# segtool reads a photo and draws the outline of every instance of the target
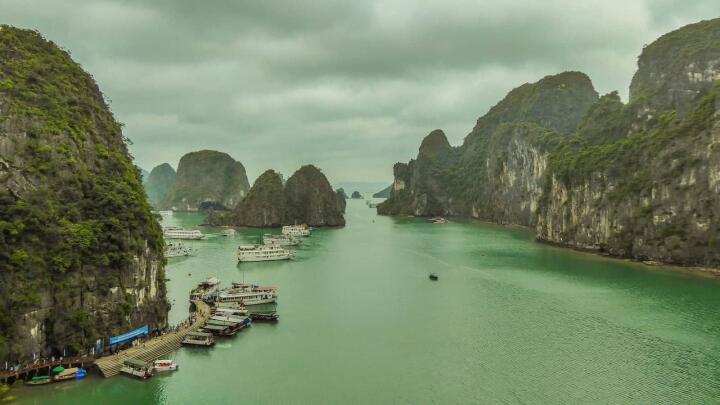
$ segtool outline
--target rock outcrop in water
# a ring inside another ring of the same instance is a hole
[[[630,101],[624,105],[615,92],[598,98],[588,78],[583,74],[573,72],[547,77],[536,83],[518,87],[480,119],[461,147],[453,148],[439,131],[434,131],[424,140],[416,159],[407,164],[397,163],[394,168],[395,179],[390,198],[377,208],[380,214],[444,215],[463,215],[506,224],[517,224],[536,227],[538,239],[568,246],[605,252],[617,256],[687,265],[720,266],[720,253],[716,241],[720,240],[720,143],[720,104],[716,102],[720,84],[720,18],[691,25],[665,35],[644,49],[639,59],[639,68],[632,81]]]
[[[151,204],[156,205],[160,203],[166,198],[169,191],[175,182],[176,174],[175,170],[167,163],[162,164],[154,167],[147,177],[144,186],[149,200]]]
[[[354,191],[351,196],[351,199],[363,199],[362,195],[357,191]]]
[[[345,221],[341,207],[338,206],[336,195],[326,177],[319,169],[312,165],[306,165],[297,170],[287,181],[285,185],[286,208],[285,219],[285,224],[307,224],[313,226],[345,226]]]
[[[345,222],[343,215],[344,207],[337,193],[333,191],[325,175],[318,169],[311,165],[307,165],[295,172],[284,185],[279,174],[272,170],[268,170],[256,180],[245,199],[230,213],[208,212],[205,222],[210,225],[230,225],[256,227],[277,227],[282,225],[301,224],[307,224],[313,226],[343,226]]]
[[[133,164],[127,150],[119,123],[115,120],[94,80],[64,51],[35,32],[2,25],[0,29],[0,270],[0,361],[28,360],[33,356],[70,355],[87,351],[98,338],[111,336],[145,324],[154,329],[166,326],[168,306],[165,294],[163,243],[161,229],[147,202],[138,170]]]
[[[345,213],[347,204],[347,201],[348,197],[343,188],[339,188],[335,191],[336,195],[337,204],[340,210],[340,212]]]
[[[165,208],[191,211],[198,210],[203,204],[208,207],[232,209],[244,198],[249,188],[249,184],[244,166],[225,153],[211,150],[203,150],[186,154],[180,159],[175,182],[169,191],[161,206]]]
[[[247,197],[235,208],[233,223],[254,227],[277,227],[283,224],[286,211],[286,206],[284,188],[280,176],[273,170],[267,170],[257,179],[248,193]]]

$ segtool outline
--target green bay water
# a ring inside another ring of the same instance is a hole
[[[224,284],[245,280],[279,287],[279,323],[255,323],[234,337],[222,339],[212,349],[184,348],[170,356],[178,362],[181,370],[141,381],[122,376],[106,379],[91,377],[78,381],[14,389],[19,403],[58,404],[367,403],[720,403],[720,282],[713,279],[619,261],[536,243],[531,231],[469,222],[436,225],[420,219],[379,217],[361,201],[349,199],[346,228],[316,230],[298,250],[294,261],[237,264],[234,253],[238,244],[257,241],[262,230],[239,229],[235,237],[222,237],[219,229],[206,228],[209,240],[188,243],[199,251],[195,257],[170,259],[166,269],[173,324],[188,316],[188,290],[210,275],[220,278]],[[200,214],[176,214],[164,223],[192,227],[203,221]],[[440,281],[428,281],[428,272],[438,272]]]

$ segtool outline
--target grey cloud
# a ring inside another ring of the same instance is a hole
[[[601,93],[618,90],[625,95],[641,47],[663,33],[698,20],[718,16],[716,1],[637,0],[487,1],[456,0],[450,1],[286,1],[102,0],[2,0],[2,23],[36,29],[68,50],[96,78],[133,143],[131,150],[138,164],[148,169],[164,161],[175,165],[183,153],[203,148],[224,150],[243,162],[252,178],[271,166],[288,174],[304,163],[317,163],[333,181],[369,180],[390,181],[392,163],[406,160],[415,154],[421,138],[434,128],[444,128],[453,144],[459,144],[478,118],[514,87],[563,70],[580,70],[588,73]]]

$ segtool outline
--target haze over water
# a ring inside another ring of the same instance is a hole
[[[172,404],[225,403],[559,403],[710,403],[720,399],[720,281],[587,255],[534,242],[531,231],[469,222],[436,226],[420,219],[379,217],[361,201],[349,200],[345,229],[320,229],[304,242],[293,262],[237,264],[234,253],[238,244],[257,240],[262,230],[240,229],[235,237],[220,237],[219,229],[203,230],[214,234],[209,240],[190,243],[199,250],[195,257],[170,259],[166,271],[169,298],[173,303],[170,319],[173,324],[187,316],[187,293],[198,282],[212,274],[227,284],[242,280],[279,286],[278,324],[257,322],[234,338],[220,339],[214,349],[184,348],[173,355],[180,366],[179,372],[162,374],[144,382],[120,376],[105,380],[98,377],[46,386],[17,388],[18,403],[88,404],[128,404],[154,402]],[[177,214],[164,223],[191,226],[203,221],[200,214]],[[440,280],[434,283],[426,278],[430,271],[438,272]]]

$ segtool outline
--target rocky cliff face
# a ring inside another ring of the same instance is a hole
[[[113,335],[147,323],[153,329],[166,326],[168,305],[165,296],[163,245],[161,229],[147,202],[138,170],[131,162],[119,124],[114,119],[93,79],[65,52],[33,31],[0,26],[0,269],[0,359],[13,361],[31,358],[33,352],[40,356],[80,353],[93,346],[96,339]]]
[[[176,174],[175,170],[167,163],[162,164],[154,167],[147,177],[144,185],[150,204],[157,205],[164,200],[175,182]]]
[[[538,239],[573,247],[596,250],[619,256],[687,265],[718,266],[720,262],[716,244],[720,231],[717,221],[719,204],[717,143],[720,135],[717,96],[719,90],[720,18],[691,25],[665,35],[643,50],[631,87],[631,100],[624,105],[615,92],[597,99],[577,73],[546,78],[535,84],[521,86],[479,120],[476,127],[457,151],[435,140],[439,152],[430,157],[421,150],[416,159],[407,164],[395,164],[395,180],[390,198],[377,209],[380,214],[465,215],[500,223],[536,226]],[[529,96],[549,91],[552,96]],[[534,100],[542,99],[542,106],[535,106]],[[581,107],[570,110],[571,103]]]
[[[280,175],[272,170],[268,170],[256,180],[246,198],[237,206],[233,212],[224,214],[210,211],[206,218],[205,223],[212,225],[234,225],[254,227],[278,227],[282,225],[303,224],[314,226],[342,226],[346,223],[343,216],[345,200],[340,198],[340,194],[333,191],[327,179],[321,171],[312,165],[306,165],[297,171],[283,184]]]
[[[560,133],[571,131],[581,122],[583,117],[599,97],[587,75],[577,72],[565,72],[560,74],[546,77],[535,83],[523,85],[513,90],[479,120],[460,148],[452,148],[442,130],[435,130],[425,137],[419,149],[417,158],[406,164],[397,164],[394,168],[395,180],[390,198],[378,206],[378,212],[385,215],[408,214],[421,216],[454,215],[472,216],[505,223],[514,220],[498,214],[504,210],[524,210],[524,208],[508,207],[504,204],[497,206],[494,194],[501,191],[495,189],[498,184],[493,167],[502,167],[501,160],[509,156],[507,144],[513,136],[518,143],[517,134],[504,126],[509,123],[524,123],[533,124]]]
[[[233,223],[241,225],[255,227],[277,227],[283,224],[286,208],[284,189],[280,176],[274,170],[266,170],[254,183],[247,196],[235,209]]]
[[[313,226],[345,226],[345,221],[341,209],[338,205],[336,196],[324,174],[313,165],[306,165],[297,170],[288,180],[285,185],[286,210],[285,219],[285,224],[307,224]]]
[[[347,201],[348,197],[343,188],[339,188],[335,191],[336,195],[336,199],[338,207],[340,211],[340,212],[345,213],[347,204]]]
[[[197,210],[203,205],[228,209],[234,208],[244,197],[249,189],[249,185],[244,166],[226,153],[208,150],[188,153],[181,158],[178,167],[176,180],[161,205],[163,208],[192,211]]]

